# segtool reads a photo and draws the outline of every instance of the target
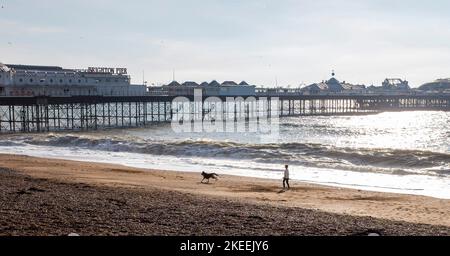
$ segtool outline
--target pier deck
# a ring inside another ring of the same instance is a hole
[[[158,122],[167,122],[187,113],[192,114],[193,111],[201,111],[202,116],[219,110],[225,115],[232,114],[236,116],[242,115],[247,119],[251,117],[272,116],[292,116],[369,114],[387,111],[426,110],[435,110],[450,111],[450,94],[418,94],[386,95],[328,94],[314,95],[292,94],[276,94],[278,95],[260,93],[250,97],[241,97],[237,95],[233,97],[217,97],[212,100],[203,97],[201,109],[195,107],[195,103],[189,103],[189,107],[180,108],[180,104],[171,102],[177,97],[168,95],[111,97],[91,96],[61,97],[0,97],[0,133],[21,132],[38,132],[68,130],[92,130],[105,128],[126,127],[138,127]],[[193,102],[193,95],[183,96]],[[227,100],[238,100],[235,102],[223,104]]]

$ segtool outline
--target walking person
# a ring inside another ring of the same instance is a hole
[[[283,189],[286,189],[286,184],[287,186],[288,191],[290,189],[289,180],[289,170],[288,165],[285,165],[285,167],[283,179]]]

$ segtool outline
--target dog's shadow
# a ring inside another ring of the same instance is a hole
[[[213,185],[217,182],[199,182],[196,184],[203,185]]]

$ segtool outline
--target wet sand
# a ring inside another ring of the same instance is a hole
[[[373,231],[385,235],[450,235],[450,200],[439,199],[421,196],[405,195],[362,191],[291,182],[292,190],[285,192],[280,191],[280,182],[268,180],[230,176],[220,176],[218,181],[207,184],[200,184],[201,176],[197,173],[172,172],[157,170],[132,168],[116,165],[48,159],[11,155],[0,155],[0,235],[64,235],[74,232],[84,235],[345,235],[366,234]]]

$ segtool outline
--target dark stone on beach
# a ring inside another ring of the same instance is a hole
[[[366,231],[353,234],[353,236],[382,236],[382,231],[370,229],[368,230],[366,230]]]
[[[28,194],[32,194],[32,193],[26,190],[20,190],[16,192],[16,194],[21,195]]]
[[[259,216],[252,216],[254,215],[250,216],[247,218],[259,220],[263,220],[263,218]]]
[[[46,190],[34,187],[32,187],[28,189],[28,191],[35,192],[46,192]]]
[[[31,187],[27,189],[23,189],[16,192],[16,194],[22,195],[27,194],[32,194],[32,192],[45,192],[46,190],[34,187]]]

